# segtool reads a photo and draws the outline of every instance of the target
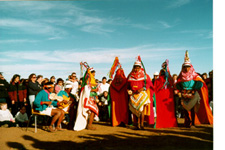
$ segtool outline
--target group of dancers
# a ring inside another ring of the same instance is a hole
[[[188,51],[186,51],[184,60],[181,71],[175,85],[169,70],[169,62],[167,59],[163,64],[159,74],[159,78],[154,81],[154,86],[150,77],[146,72],[145,68],[140,56],[138,56],[129,75],[126,78],[122,66],[119,61],[118,57],[116,57],[110,71],[109,75],[113,79],[109,88],[108,103],[108,108],[112,126],[117,126],[123,124],[131,124],[135,125],[135,129],[144,130],[144,121],[148,124],[154,124],[154,128],[162,128],[177,127],[178,125],[175,113],[174,96],[174,89],[178,90],[181,97],[181,103],[184,109],[185,119],[184,127],[191,127],[200,124],[213,124],[213,117],[212,112],[209,106],[208,97],[208,90],[206,85],[200,76],[195,71],[189,58]],[[75,117],[73,124],[73,130],[78,131],[85,129],[93,130],[97,129],[92,124],[95,116],[99,114],[99,110],[97,105],[98,101],[98,85],[95,80],[95,75],[96,71],[86,63],[80,63],[87,69],[83,77],[79,99],[76,110]],[[49,127],[49,131],[53,131],[52,125],[58,120],[56,128],[58,130],[62,130],[59,126],[66,112],[53,106],[57,106],[68,103],[67,99],[73,99],[70,93],[71,87],[70,83],[66,83],[65,90],[59,97],[63,97],[60,102],[53,102],[50,96],[52,91],[53,85],[49,84],[45,84],[45,90],[39,93],[35,99],[34,103],[36,106],[36,110],[38,110],[42,113],[53,117],[52,121]],[[155,104],[157,117],[154,120],[153,101]],[[67,105],[66,109],[70,107]]]

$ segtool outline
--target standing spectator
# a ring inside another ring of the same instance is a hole
[[[4,103],[7,102],[8,96],[8,92],[7,91],[9,87],[9,83],[5,80],[3,74],[2,76],[2,72],[0,72],[0,103]]]
[[[64,82],[62,78],[58,78],[55,86],[55,92],[56,94],[62,90],[64,90],[64,86],[63,83],[64,85],[63,81]]]
[[[26,127],[28,122],[28,116],[26,112],[26,107],[24,106],[20,109],[19,113],[18,111],[15,117],[16,123],[18,123],[20,127]]]
[[[71,94],[78,96],[77,94],[78,90],[78,83],[76,79],[76,74],[74,71],[71,75],[71,77],[70,81],[72,82],[72,87],[73,85],[71,92]]]
[[[13,116],[15,116],[19,109],[20,108],[25,105],[23,104],[26,102],[27,92],[26,88],[20,83],[20,75],[16,74],[12,77],[8,92],[10,98],[12,103],[12,112]]]
[[[50,79],[50,83],[51,81],[54,85],[55,83],[55,76],[51,76]]]
[[[100,83],[98,89],[99,87],[99,91],[98,94],[101,98],[103,96],[103,92],[107,91],[108,93],[109,87],[110,86],[107,82],[106,84],[107,78],[105,77],[102,78],[102,83]]]
[[[207,80],[205,81],[208,88],[208,94],[210,107],[213,112],[213,71],[210,71],[209,74],[209,78],[205,79]]]
[[[33,107],[33,103],[35,99],[35,95],[36,96],[38,92],[42,90],[42,88],[38,83],[36,80],[36,74],[32,73],[29,77],[28,90],[29,99],[31,108]]]
[[[107,83],[110,85],[111,85],[112,81],[112,79],[108,79]]]
[[[42,75],[38,75],[36,80],[38,83],[41,88],[42,86],[42,81],[44,80]]]
[[[0,126],[7,124],[8,124],[8,127],[14,127],[16,126],[15,122],[15,118],[14,120],[13,116],[7,108],[7,103],[0,103],[1,110],[0,111]]]
[[[207,73],[203,73],[201,76],[204,81],[206,81],[207,77]]]

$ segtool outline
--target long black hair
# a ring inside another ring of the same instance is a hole
[[[13,83],[16,78],[19,77],[20,79],[20,75],[16,74],[14,75],[13,76],[10,82],[11,83]]]

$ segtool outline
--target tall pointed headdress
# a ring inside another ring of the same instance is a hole
[[[184,62],[182,66],[191,66],[191,62],[189,56],[188,50],[186,50],[184,60]]]

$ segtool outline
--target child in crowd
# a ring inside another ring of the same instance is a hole
[[[0,126],[4,125],[8,125],[8,127],[16,127],[15,118],[14,120],[13,116],[9,110],[8,108],[7,110],[7,103],[1,103],[0,105],[1,109],[0,112]]]
[[[16,122],[18,123],[20,127],[26,127],[28,122],[28,117],[26,111],[26,107],[24,106],[20,109],[19,113],[18,111],[15,117]]]
[[[104,90],[103,95],[100,99],[100,102],[98,104],[100,112],[99,113],[99,117],[101,121],[107,121],[109,117],[108,114],[108,100],[107,102],[108,93],[109,92],[105,91]]]

